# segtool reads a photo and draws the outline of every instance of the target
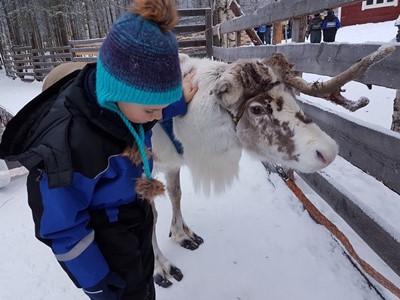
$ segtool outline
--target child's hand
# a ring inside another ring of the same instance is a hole
[[[198,89],[198,87],[197,86],[193,87],[193,80],[195,73],[193,70],[191,72],[184,76],[182,84],[183,89],[183,93],[185,100],[186,103],[188,103],[192,100]]]

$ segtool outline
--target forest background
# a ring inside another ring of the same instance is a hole
[[[15,46],[32,46],[32,48],[41,48],[67,46],[69,40],[80,40],[105,37],[109,29],[115,20],[124,12],[132,0],[27,0],[0,0],[0,51],[6,47]],[[176,0],[175,2],[178,8],[182,9],[189,8],[198,8],[211,7],[215,0]],[[268,0],[242,0],[242,8],[244,12],[251,11],[268,2]]]

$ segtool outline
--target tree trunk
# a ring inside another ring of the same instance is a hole
[[[1,27],[0,29],[2,29],[1,41],[0,41],[5,48],[6,45],[10,46],[12,43],[11,41],[13,40],[12,35],[13,34],[11,22],[8,13],[8,9],[6,5],[5,0],[1,0],[0,3],[5,16],[4,20],[1,20]]]
[[[15,16],[11,19],[10,18],[11,29],[10,33],[11,41],[12,45],[21,45],[23,40],[20,33],[20,27],[18,23],[19,23],[20,16],[19,15],[19,11],[17,8],[17,6],[18,4],[14,2],[10,2],[15,6],[11,7],[11,10]]]
[[[234,18],[234,14],[233,13],[230,9],[228,5],[229,0],[217,0],[216,3],[216,8],[218,12],[218,23],[221,23],[230,20]],[[220,42],[220,46],[225,48],[234,47],[236,46],[236,34],[237,33],[233,32],[232,33],[224,34],[223,35],[219,37]]]

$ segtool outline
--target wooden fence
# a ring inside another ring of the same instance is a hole
[[[339,155],[371,176],[382,182],[389,188],[400,194],[400,134],[384,129],[379,131],[359,125],[335,114],[318,108],[304,102],[299,98],[300,105],[305,112],[310,117],[339,144]],[[224,48],[213,45],[212,54],[214,58],[227,62],[231,62],[241,58],[265,58],[276,52],[284,53],[290,62],[294,64],[295,71],[331,76],[337,75],[363,57],[378,49],[381,44],[357,44],[323,43],[319,44],[297,43],[288,43],[277,45],[264,45],[249,47]],[[400,276],[400,243],[378,223],[369,216],[356,204],[361,202],[346,191],[338,189],[334,181],[318,172],[311,174],[298,174],[301,178],[313,188],[385,262],[394,272]],[[263,24],[272,23],[291,18],[293,22],[293,28],[302,28],[295,22],[300,22],[301,18],[310,14],[356,2],[361,0],[329,0],[323,1],[301,0],[282,0],[267,5],[259,9],[254,14],[241,16],[211,27],[214,38],[233,32],[239,32]],[[396,89],[400,89],[400,45],[396,46],[396,51],[384,60],[368,69],[364,75],[355,80],[359,82]],[[292,32],[292,36],[296,36],[296,32]]]
[[[1,54],[3,59],[6,75],[15,78],[19,78],[25,81],[31,81],[35,80],[42,81],[52,68],[60,64],[70,61],[78,61],[91,62],[97,60],[97,54],[104,38],[96,38],[98,39],[78,40],[70,40],[68,46],[39,49],[33,49],[29,46],[14,46],[3,50]],[[180,51],[193,56],[206,56],[211,57],[212,46],[211,43],[211,29],[212,21],[210,8],[203,8],[201,9],[184,9],[178,10],[182,20],[173,30],[177,37]]]

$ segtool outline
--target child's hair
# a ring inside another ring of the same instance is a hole
[[[174,0],[137,0],[130,6],[130,11],[134,13],[139,14],[142,18],[155,21],[163,30],[169,30],[173,28],[177,23],[179,19]]]

